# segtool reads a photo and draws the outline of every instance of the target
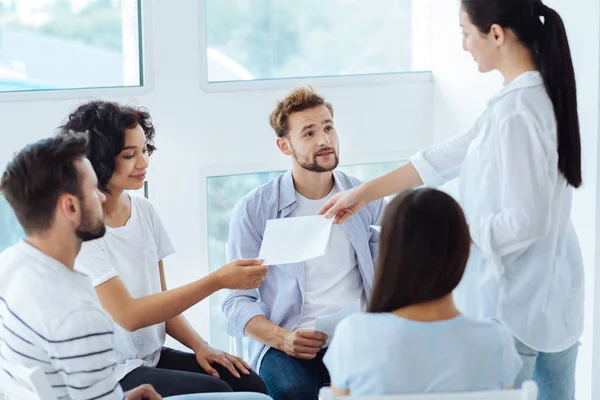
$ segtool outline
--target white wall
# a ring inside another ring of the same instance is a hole
[[[594,302],[593,311],[594,313],[593,336],[593,351],[591,352],[592,362],[591,376],[592,382],[592,399],[596,399],[600,398],[600,384],[594,378],[600,376],[600,291],[597,290],[600,288],[600,273],[592,274],[594,278],[593,286],[597,295],[593,296]],[[600,196],[596,195],[596,211],[595,218],[590,218],[590,221],[595,221],[596,237],[596,248],[600,247],[600,235],[597,228],[600,227]],[[592,268],[596,271],[600,256],[596,253],[596,261]],[[597,172],[596,183],[598,183],[598,176],[600,176],[600,163],[598,163],[596,171]],[[600,118],[600,101],[599,99],[597,109],[597,118]],[[597,155],[600,155],[600,141],[595,150]],[[600,6],[596,11],[597,20],[600,20]],[[590,57],[590,59],[599,62],[600,55],[596,55],[595,58]],[[598,85],[596,95],[600,98],[600,93],[597,92],[600,90],[600,85]],[[591,32],[590,39],[594,44],[593,38],[594,32]],[[596,32],[595,35],[597,39],[600,32]],[[592,278],[588,277],[588,286]],[[597,119],[598,126],[600,131],[600,124]],[[589,362],[584,366],[589,368]],[[599,71],[596,76],[600,75]]]
[[[287,162],[275,147],[275,136],[268,125],[268,117],[277,99],[293,86],[291,82],[283,83],[278,89],[217,93],[207,93],[201,90],[201,69],[204,57],[201,47],[201,17],[198,2],[192,1],[179,2],[177,7],[166,1],[144,0],[144,5],[150,7],[151,15],[146,25],[147,48],[153,61],[147,70],[154,89],[134,98],[122,95],[119,90],[109,90],[93,96],[147,106],[152,114],[157,130],[158,151],[153,159],[149,186],[151,199],[157,207],[178,251],[165,262],[168,286],[175,287],[201,277],[207,273],[206,201],[201,178],[206,169],[215,170],[214,166],[239,165],[236,172],[245,172],[246,165],[261,168],[286,166]],[[365,80],[349,79],[338,81],[311,81],[335,105],[336,121],[341,137],[341,163],[347,163],[396,159],[410,150],[424,146],[431,141],[433,91],[428,74],[410,78],[403,77]],[[1,101],[11,97],[0,95],[0,133],[2,140],[0,151],[0,165],[4,166],[14,152],[27,143],[49,135],[68,113],[84,99],[85,92],[77,92],[78,98],[36,101],[35,94],[24,101]],[[208,300],[185,313],[201,334],[208,338]]]
[[[584,186],[575,193],[572,216],[581,244],[586,272],[586,292],[585,329],[579,354],[577,377],[577,398],[583,400],[600,398],[600,384],[596,384],[595,396],[591,397],[593,338],[600,345],[600,328],[594,332],[594,286],[600,291],[600,278],[595,286],[595,272],[597,260],[595,249],[600,240],[596,235],[596,225],[590,222],[600,218],[596,205],[598,185],[598,123],[599,97],[598,93],[600,72],[599,65],[600,54],[598,44],[600,29],[600,8],[598,0],[579,0],[576,7],[571,0],[548,0],[544,3],[556,9],[563,17],[568,33],[577,76],[579,105],[582,139]],[[501,87],[502,79],[498,73],[479,74],[470,55],[462,50],[462,42],[458,20],[459,1],[434,0],[432,27],[436,27],[433,34],[432,65],[434,76],[434,141],[438,142],[470,126],[485,107],[488,98]],[[600,300],[598,300],[599,307],[596,307],[596,322],[600,320]],[[600,375],[600,367],[596,361],[595,377]],[[600,349],[596,345],[596,360],[600,360]],[[457,186],[451,185],[450,190],[455,191]]]
[[[600,384],[592,373],[592,367],[598,367],[599,358],[593,358],[594,348],[600,347],[600,330],[594,330],[594,315],[600,315],[598,307],[594,308],[595,297],[600,297],[600,285],[595,284],[597,278],[595,273],[599,260],[596,252],[597,224],[592,223],[599,215],[596,207],[598,188],[598,136],[599,130],[598,119],[600,67],[599,61],[600,55],[598,40],[600,36],[600,2],[596,0],[582,0],[577,3],[577,7],[573,7],[573,2],[566,0],[547,1],[548,5],[554,7],[563,17],[569,36],[578,85],[578,99],[583,151],[582,155],[583,187],[575,192],[572,216],[581,244],[586,275],[585,329],[579,354],[577,377],[578,400],[594,399],[598,396],[592,396],[592,388],[596,391],[600,390]]]

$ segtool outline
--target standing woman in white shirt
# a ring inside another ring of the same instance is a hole
[[[352,190],[336,194],[320,211],[342,223],[368,202],[420,185],[436,187],[460,176],[460,200],[467,216],[473,243],[467,271],[457,291],[457,301],[468,316],[500,318],[512,333],[524,362],[524,368],[517,382],[533,377],[540,387],[540,399],[574,399],[575,369],[579,339],[583,329],[583,269],[580,248],[570,219],[572,190],[581,186],[581,151],[574,71],[565,28],[559,14],[538,0],[462,0],[460,14],[464,49],[472,54],[481,72],[497,70],[504,76],[504,88],[490,100],[487,108],[471,129],[416,154],[402,167]]]

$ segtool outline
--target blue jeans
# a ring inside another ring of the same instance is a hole
[[[515,382],[515,388],[519,388],[523,381],[533,379],[539,387],[539,400],[575,400],[575,374],[579,343],[563,351],[555,353],[546,353],[537,351],[532,349],[515,339],[516,348],[523,360],[523,367]]]
[[[275,400],[317,400],[320,388],[331,383],[328,371],[323,362],[323,357],[327,349],[321,350],[313,360],[302,360],[294,358],[278,350],[272,348],[267,351],[262,361],[259,374],[263,379],[268,389],[269,395]]]
[[[169,397],[163,398],[166,400],[270,400],[271,398],[266,395],[257,393],[241,392],[236,393],[214,393],[192,394],[176,396]]]

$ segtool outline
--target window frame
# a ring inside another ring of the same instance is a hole
[[[138,12],[139,35],[140,41],[139,46],[141,54],[140,61],[140,86],[121,86],[99,87],[80,88],[60,89],[48,89],[6,92],[0,91],[0,103],[8,102],[44,101],[55,100],[91,99],[109,96],[129,96],[134,97],[144,95],[152,91],[154,84],[152,69],[152,56],[151,52],[152,34],[151,19],[152,21],[151,8],[146,0],[137,0]]]
[[[206,0],[198,0],[200,8],[200,45],[201,61],[199,70],[201,89],[207,93],[220,93],[254,91],[263,91],[285,89],[308,84],[323,87],[373,86],[378,85],[424,83],[433,82],[433,74],[431,70],[398,72],[371,74],[355,74],[331,76],[298,77],[248,80],[211,82],[208,78],[208,63],[206,51],[207,45]],[[429,7],[429,0],[418,0],[426,2]]]

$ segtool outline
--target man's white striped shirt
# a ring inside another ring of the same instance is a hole
[[[104,400],[123,399],[123,393],[113,373],[116,360],[114,348],[113,325],[111,318],[103,311],[89,279],[84,275],[68,268],[25,242],[21,242],[0,254],[0,388],[17,383],[11,372],[15,365],[22,365],[27,367],[38,366],[43,369],[57,399],[100,399]]]

